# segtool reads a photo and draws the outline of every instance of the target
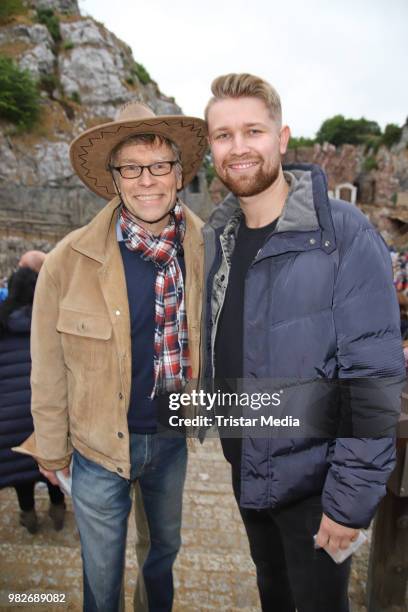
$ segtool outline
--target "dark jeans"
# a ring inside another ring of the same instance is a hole
[[[256,567],[258,588],[263,612],[349,612],[347,589],[351,562],[351,557],[338,566],[323,549],[314,550],[313,535],[317,533],[322,515],[321,496],[313,496],[280,509],[272,509],[258,510],[239,508],[249,540],[251,555]],[[233,476],[234,495],[238,501],[239,479]]]
[[[28,511],[33,510],[35,506],[34,489],[36,481],[32,481],[14,486],[17,494],[19,506],[22,511]],[[51,503],[58,505],[64,503],[64,495],[58,486],[53,485],[47,481],[46,483],[48,490]]]

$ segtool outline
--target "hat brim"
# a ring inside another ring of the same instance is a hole
[[[205,122],[198,118],[180,115],[174,116],[165,116],[133,121],[118,121],[110,122],[88,130],[75,138],[70,147],[70,157],[73,168],[85,185],[95,193],[105,199],[111,200],[116,194],[111,174],[108,167],[111,152],[118,144],[129,136],[146,133],[159,135],[167,138],[176,144],[180,149],[183,172],[183,188],[189,183],[197,173],[202,163],[207,147],[207,131]]]

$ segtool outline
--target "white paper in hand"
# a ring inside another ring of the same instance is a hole
[[[62,471],[63,470],[57,470],[56,472],[56,476],[58,480],[61,489],[66,495],[71,496],[72,480],[72,459],[69,465],[69,469],[70,471],[69,476],[65,476]]]
[[[351,542],[350,546],[346,549],[340,549],[335,553],[331,552],[328,548],[324,547],[323,548],[328,555],[338,564],[339,564],[346,560],[349,556],[357,551],[364,542],[368,539],[366,535],[363,531],[360,531],[356,540]],[[314,536],[314,540],[316,540],[317,534]]]

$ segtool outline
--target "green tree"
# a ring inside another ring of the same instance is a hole
[[[316,140],[321,143],[328,142],[337,146],[344,144],[366,144],[370,139],[372,142],[374,137],[381,137],[381,130],[377,122],[368,120],[364,118],[356,119],[346,118],[342,115],[336,115],[324,121],[317,133]]]
[[[398,143],[401,137],[402,132],[402,128],[395,124],[387,124],[384,131],[382,138],[382,142],[388,147],[390,147],[394,144]]]
[[[13,123],[17,126],[19,130],[30,129],[33,127],[39,118],[40,110],[40,96],[38,86],[36,82],[27,70],[22,70],[14,63],[12,59],[0,54],[0,117]]]

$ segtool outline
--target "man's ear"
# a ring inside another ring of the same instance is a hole
[[[288,145],[291,135],[289,126],[285,125],[281,127],[280,134],[280,154],[283,155],[286,153]]]

